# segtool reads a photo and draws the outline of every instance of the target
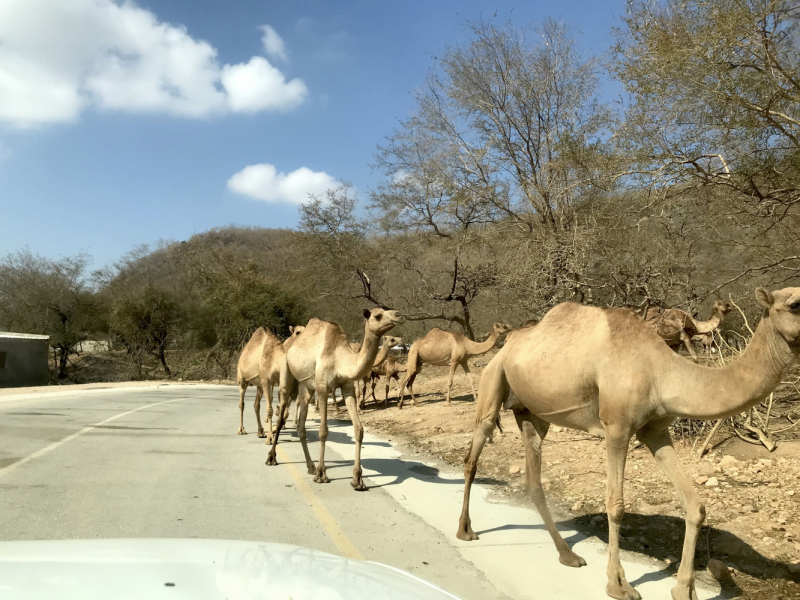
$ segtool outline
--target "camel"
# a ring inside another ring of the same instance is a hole
[[[371,388],[371,394],[376,403],[375,387],[382,377],[385,379],[385,393],[384,408],[388,407],[388,401],[391,379],[394,379],[399,382],[400,380],[400,373],[405,373],[407,370],[407,364],[400,364],[395,357],[390,355],[381,364],[374,366],[370,374]],[[366,394],[362,401],[362,407],[366,400]]]
[[[325,446],[328,435],[327,414],[327,395],[338,387],[342,392],[353,425],[356,444],[352,486],[357,492],[368,489],[363,481],[360,460],[361,448],[364,430],[359,417],[356,403],[354,383],[368,373],[374,363],[381,337],[396,326],[403,323],[405,319],[398,311],[376,308],[364,311],[365,324],[364,338],[358,353],[354,352],[348,343],[345,333],[339,325],[314,318],[309,321],[304,332],[288,350],[280,375],[281,402],[276,433],[266,464],[277,465],[276,452],[279,435],[285,420],[284,413],[285,405],[299,387],[325,400],[320,402],[320,457],[316,469],[309,455],[306,439],[305,424],[309,401],[302,394],[298,395],[301,405],[297,430],[306,459],[308,474],[315,474],[314,481],[318,483],[329,483],[324,460]]]
[[[692,336],[702,336],[710,333],[717,329],[725,316],[730,310],[730,306],[726,303],[716,300],[713,306],[711,318],[707,321],[697,321],[680,309],[666,309],[656,306],[648,308],[645,317],[645,321],[656,330],[668,345],[676,350],[683,344],[693,359],[697,361],[697,356],[692,345]]]
[[[465,490],[457,537],[463,540],[477,540],[469,515],[469,499],[479,457],[488,435],[493,431],[501,405],[512,390],[520,403],[512,407],[525,446],[527,487],[564,564],[575,568],[586,564],[564,541],[552,521],[541,485],[541,445],[551,423],[605,437],[608,475],[606,503],[609,523],[608,596],[624,600],[637,600],[641,597],[627,581],[619,559],[619,529],[624,514],[623,481],[628,446],[633,434],[646,445],[677,491],[686,512],[686,529],[681,561],[672,595],[674,600],[696,600],[693,575],[697,535],[705,519],[705,507],[679,462],[667,427],[677,417],[713,420],[735,415],[764,400],[781,381],[783,373],[800,357],[800,288],[787,288],[773,292],[758,287],[754,293],[764,312],[750,344],[738,359],[724,367],[701,366],[677,356],[635,313],[626,309],[604,309],[565,302],[554,307],[535,328],[515,334],[489,363],[481,376],[473,437],[465,462]]]
[[[403,341],[401,337],[385,336],[383,343],[376,357],[371,370],[361,381],[361,386],[360,395],[361,399],[358,404],[359,410],[361,410],[366,402],[367,388],[371,381],[372,375],[375,369],[381,367],[390,356],[390,352],[393,347],[400,345]],[[357,399],[359,390],[357,387]]]
[[[243,423],[244,399],[248,385],[256,385],[256,398],[254,404],[254,408],[257,418],[259,438],[272,437],[272,398],[274,386],[279,383],[281,365],[285,357],[285,347],[287,343],[302,332],[304,327],[290,327],[291,336],[283,343],[270,331],[262,326],[256,330],[240,354],[237,366],[237,380],[240,390],[240,399],[239,403],[240,419],[239,435],[246,435]],[[260,421],[260,404],[266,388],[267,417],[264,422],[270,424],[266,433]]]
[[[433,328],[422,338],[413,343],[409,351],[406,374],[400,386],[400,398],[397,408],[402,409],[404,398],[405,388],[408,387],[411,397],[412,404],[417,405],[413,391],[413,382],[417,375],[422,369],[423,362],[438,366],[449,366],[449,374],[446,398],[446,405],[451,405],[450,397],[452,384],[456,368],[460,365],[467,376],[472,390],[473,398],[477,399],[468,363],[469,358],[481,355],[492,349],[503,334],[511,331],[511,327],[502,323],[495,323],[486,340],[482,343],[474,342],[463,335],[455,332],[446,332],[438,328]]]

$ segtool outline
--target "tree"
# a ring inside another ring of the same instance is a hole
[[[151,286],[139,289],[132,294],[116,298],[113,303],[109,320],[112,334],[125,348],[136,364],[140,375],[144,356],[149,354],[157,358],[162,366],[167,377],[171,377],[172,373],[166,359],[167,348],[181,322],[182,316],[179,306],[168,294]]]
[[[707,233],[741,257],[727,283],[748,275],[770,274],[777,284],[800,274],[800,153],[800,74],[798,28],[800,9],[796,2],[780,0],[669,0],[663,3],[636,0],[630,3],[624,27],[618,31],[612,70],[632,97],[621,137],[634,160],[632,172],[659,197],[691,193],[699,187],[718,188],[727,198],[723,228],[709,220]]]
[[[50,260],[25,249],[14,254],[10,254],[0,261],[0,325],[5,329],[48,335],[56,358],[57,374],[59,378],[65,378],[69,355],[74,352],[80,342],[87,339],[89,334],[104,328],[93,291],[87,281],[87,269],[90,259],[84,254],[55,260]]]

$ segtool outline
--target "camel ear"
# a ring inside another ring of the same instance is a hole
[[[762,287],[758,287],[755,291],[755,297],[758,302],[764,307],[768,309],[772,306],[774,302],[774,298],[771,292]]]
[[[364,318],[368,319],[371,317],[371,313],[370,310],[364,308],[363,313]]]
[[[293,334],[294,330],[294,326],[289,326],[290,335],[291,334]]]

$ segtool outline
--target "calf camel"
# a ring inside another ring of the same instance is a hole
[[[726,303],[716,300],[712,309],[712,317],[707,321],[696,321],[687,313],[679,309],[666,309],[655,306],[648,309],[644,320],[661,336],[668,345],[676,350],[683,344],[693,359],[697,361],[697,356],[692,345],[691,337],[696,336],[701,336],[714,331],[719,325],[730,310],[730,306]]]
[[[625,309],[604,309],[563,302],[552,309],[536,327],[515,334],[485,368],[480,382],[473,437],[465,463],[465,490],[457,537],[463,540],[477,540],[469,515],[469,499],[479,457],[488,435],[493,431],[501,405],[512,390],[520,401],[513,408],[526,453],[526,473],[528,489],[565,565],[576,567],[587,564],[564,541],[552,521],[541,485],[541,445],[551,423],[606,438],[608,477],[606,503],[609,523],[608,596],[624,600],[637,600],[641,597],[627,581],[619,559],[619,528],[624,514],[623,481],[628,444],[633,434],[646,445],[677,491],[686,512],[686,530],[681,561],[672,595],[674,600],[696,600],[693,576],[696,539],[705,518],[705,507],[679,463],[668,428],[676,416],[710,420],[735,415],[762,401],[780,383],[784,371],[800,357],[800,288],[787,288],[773,292],[757,287],[755,297],[763,307],[763,316],[749,345],[736,361],[719,368],[698,365],[676,356],[636,314]]]
[[[385,361],[378,365],[374,366],[370,374],[371,388],[371,394],[376,403],[378,402],[375,393],[375,388],[382,376],[385,380],[385,393],[384,408],[388,407],[388,401],[391,378],[399,382],[400,380],[400,373],[405,373],[407,370],[407,364],[400,364],[395,357],[390,355]],[[366,394],[362,401],[362,407],[366,400]]]
[[[290,327],[291,336],[282,344],[278,338],[270,331],[262,327],[256,330],[241,352],[237,366],[237,380],[240,390],[240,426],[237,434],[246,435],[243,423],[244,398],[248,385],[256,385],[256,397],[254,405],[258,426],[258,438],[272,437],[272,399],[274,386],[279,383],[281,365],[285,357],[286,346],[292,339],[303,331],[304,326]],[[267,417],[264,422],[269,425],[266,433],[260,421],[260,404],[262,397],[265,397],[267,406]]]
[[[304,452],[309,473],[315,473],[314,482],[328,483],[324,459],[325,447],[328,434],[327,415],[327,394],[340,387],[353,425],[356,445],[353,472],[352,487],[360,492],[367,489],[363,481],[360,460],[361,448],[364,430],[359,417],[355,398],[354,381],[361,379],[371,369],[378,351],[380,338],[397,325],[404,322],[404,317],[398,311],[375,308],[370,311],[364,309],[365,325],[364,339],[358,353],[354,352],[348,343],[345,333],[339,325],[314,318],[310,320],[304,332],[287,351],[280,378],[281,402],[276,433],[266,464],[277,465],[276,450],[280,431],[284,423],[284,406],[299,386],[310,393],[315,391],[320,400],[320,458],[316,469],[308,452],[305,429],[308,402],[302,394],[298,396],[301,406],[297,430]]]
[[[406,374],[400,386],[400,399],[398,403],[398,408],[403,409],[405,387],[409,388],[412,404],[417,405],[413,392],[413,382],[417,375],[422,369],[423,362],[438,366],[450,366],[446,399],[446,404],[451,405],[450,397],[452,384],[456,368],[460,365],[466,374],[472,390],[473,398],[477,399],[468,363],[469,358],[481,355],[492,349],[503,334],[511,331],[511,327],[502,323],[495,323],[485,342],[480,343],[470,340],[462,334],[454,332],[446,332],[438,328],[433,328],[422,338],[413,343],[409,351]]]
[[[377,368],[383,365],[386,360],[390,357],[390,352],[393,347],[400,345],[403,341],[401,337],[385,336],[383,343],[376,357],[371,370],[361,381],[361,399],[358,404],[359,410],[362,409],[366,400],[367,391],[367,387],[370,383],[373,371]],[[357,398],[359,390],[356,388]]]

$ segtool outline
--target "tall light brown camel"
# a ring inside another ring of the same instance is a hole
[[[800,356],[800,288],[788,288],[773,292],[757,287],[755,297],[763,307],[763,316],[749,345],[737,360],[722,368],[697,365],[674,354],[636,314],[625,309],[604,309],[568,303],[556,305],[536,327],[515,334],[484,369],[480,382],[474,434],[465,463],[465,493],[457,534],[461,540],[477,540],[469,517],[469,499],[480,453],[498,418],[500,406],[512,390],[520,402],[513,408],[525,447],[527,487],[565,565],[579,567],[586,562],[570,550],[553,523],[541,485],[541,445],[551,423],[606,438],[608,477],[606,503],[609,522],[608,595],[616,599],[637,600],[641,597],[627,581],[619,557],[619,528],[624,514],[623,481],[628,445],[633,434],[646,445],[677,491],[686,512],[686,529],[681,561],[672,595],[675,600],[696,600],[693,576],[696,539],[705,518],[705,507],[679,463],[668,428],[676,416],[710,420],[735,415],[762,401],[780,383],[783,373]]]
[[[370,374],[371,389],[370,393],[377,404],[377,399],[375,395],[375,387],[382,377],[385,379],[385,391],[384,408],[388,407],[388,400],[391,380],[394,379],[399,382],[400,380],[400,373],[405,373],[407,370],[407,364],[400,364],[395,357],[390,355],[381,364],[374,366]],[[362,407],[366,400],[366,393],[364,398],[362,398]]]
[[[383,335],[405,320],[398,311],[375,308],[371,310],[364,310],[365,324],[364,338],[358,353],[353,352],[342,329],[339,325],[314,318],[309,321],[304,332],[289,349],[280,375],[281,397],[277,430],[266,464],[277,465],[276,450],[280,431],[284,423],[284,406],[298,387],[317,394],[320,399],[320,458],[316,469],[309,455],[306,439],[305,423],[308,407],[307,397],[302,394],[298,395],[301,405],[297,431],[303,448],[309,473],[315,473],[314,482],[328,483],[324,460],[325,446],[328,434],[327,415],[327,395],[338,387],[342,392],[354,429],[354,437],[356,444],[352,486],[359,491],[367,489],[363,481],[360,460],[361,448],[364,430],[359,417],[355,397],[354,382],[364,377],[371,369],[378,351],[380,339]]]
[[[697,360],[697,356],[692,345],[691,337],[700,336],[713,332],[720,324],[731,308],[728,304],[717,300],[713,305],[711,318],[707,321],[697,321],[684,311],[676,308],[666,309],[656,306],[649,308],[645,316],[645,320],[664,340],[669,346],[676,350],[683,344],[693,359]]]
[[[273,414],[272,401],[274,386],[279,383],[280,372],[282,363],[285,357],[285,347],[293,338],[301,333],[304,327],[300,326],[290,328],[290,337],[283,343],[268,329],[261,327],[255,331],[239,356],[237,367],[237,380],[240,390],[240,426],[237,434],[246,435],[243,422],[244,398],[248,385],[256,385],[256,397],[254,405],[258,426],[258,438],[272,438],[272,418]],[[266,400],[267,410],[267,416],[265,422],[268,426],[266,433],[260,421],[260,403],[263,396]]]
[[[469,358],[481,355],[492,349],[503,334],[511,331],[511,327],[502,323],[495,323],[486,340],[480,343],[471,340],[458,332],[447,332],[437,328],[433,328],[422,338],[413,343],[409,351],[406,374],[400,386],[400,398],[397,408],[402,409],[406,387],[409,388],[412,404],[417,405],[413,392],[413,382],[417,375],[422,369],[423,363],[427,363],[437,366],[449,366],[449,374],[446,398],[446,404],[451,405],[450,397],[453,379],[457,367],[461,366],[467,376],[472,390],[473,398],[477,400],[474,385],[468,363]]]

